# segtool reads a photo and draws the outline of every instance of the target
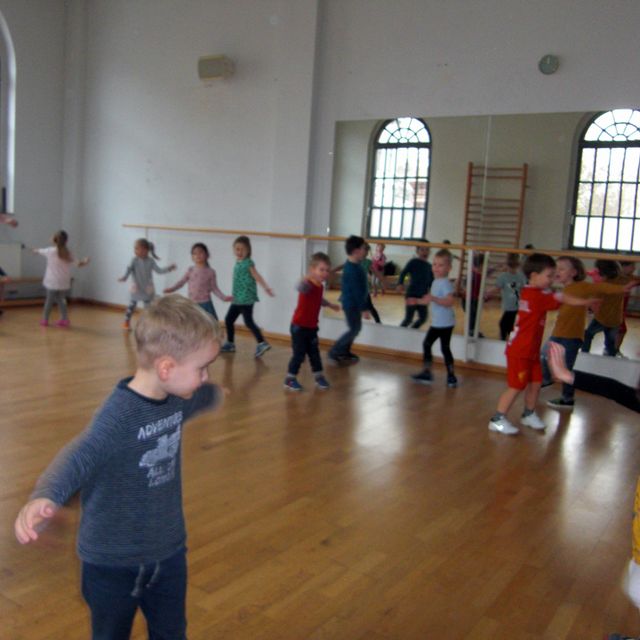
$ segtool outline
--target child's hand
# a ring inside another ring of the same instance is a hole
[[[120,277],[119,279],[118,277],[118,282],[125,282],[126,280],[126,278],[124,277]]]
[[[14,228],[16,228],[18,225],[18,220],[14,218],[10,218],[7,222],[8,225]]]
[[[78,266],[81,267],[83,267],[90,263],[90,257],[85,257],[78,262]]]
[[[225,302],[228,302],[232,303],[233,301],[233,296],[225,296],[224,299]]]
[[[266,287],[265,290],[267,294],[271,297],[275,297],[275,293],[274,292],[270,287]]]
[[[362,315],[364,319],[370,320],[371,319],[371,315],[369,311],[363,311]]]
[[[334,311],[340,311],[341,308],[339,304],[331,303],[327,306]]]
[[[572,384],[574,380],[574,376],[572,372],[567,369],[565,361],[565,348],[561,344],[554,342],[550,342],[547,356],[547,360],[554,379],[565,383]]]
[[[177,265],[174,263],[170,265],[169,264],[168,270],[169,272],[173,271],[177,269]]]
[[[429,294],[425,294],[425,295],[418,299],[417,300],[416,304],[424,305],[428,305],[432,300],[432,296]]]
[[[410,297],[406,298],[406,305],[414,306],[418,304],[419,304],[419,299],[414,297]]]
[[[58,509],[58,505],[46,498],[38,498],[28,502],[21,510],[18,515],[14,525],[14,529],[17,540],[22,544],[26,544],[31,541],[38,539],[38,534],[55,514]]]
[[[163,289],[163,294],[168,294],[172,292],[171,288],[167,288]]]

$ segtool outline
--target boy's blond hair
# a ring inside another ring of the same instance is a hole
[[[443,248],[438,250],[435,254],[434,258],[439,258],[447,260],[447,261],[450,267],[451,265],[452,267],[453,257],[451,253],[448,249]]]
[[[320,263],[324,263],[330,267],[331,263],[330,257],[326,253],[322,252],[315,252],[311,257],[309,261],[309,266],[312,267]]]
[[[155,360],[163,356],[169,356],[180,361],[208,341],[220,341],[221,337],[219,326],[216,320],[202,309],[197,304],[178,294],[173,294],[156,299],[142,314],[135,327],[135,335],[138,363],[141,368],[151,368]]]

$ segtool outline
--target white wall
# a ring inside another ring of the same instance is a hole
[[[64,29],[64,3],[60,0],[31,0],[27,3],[13,0],[0,0],[0,9],[9,29],[15,50],[16,68],[16,92],[14,212],[19,220],[18,229],[0,228],[0,242],[22,242],[31,246],[42,246],[48,243],[51,236],[62,224],[62,206],[63,92],[65,36]],[[38,275],[44,271],[42,258],[23,253],[22,275]]]

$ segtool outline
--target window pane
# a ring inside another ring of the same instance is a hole
[[[591,183],[581,183],[579,186],[577,198],[576,209],[576,214],[581,216],[584,215],[589,215],[591,200],[592,187]]]
[[[631,244],[633,228],[633,220],[629,219],[624,219],[619,222],[618,238],[618,242],[617,249],[622,251],[626,251],[631,250]]]
[[[404,177],[407,172],[407,162],[408,148],[399,148],[396,155],[394,172],[397,177]]]
[[[376,153],[375,164],[376,162],[375,173],[375,177],[380,178],[384,176],[385,172],[387,149],[378,149]]]
[[[390,229],[391,213],[389,210],[383,210],[381,220],[380,235],[384,237],[389,237],[390,233]]]
[[[401,238],[402,211],[395,209],[397,210],[393,210],[391,220],[391,231],[390,235],[394,238]]]
[[[617,219],[608,218],[604,220],[602,239],[602,243],[601,247],[604,249],[613,250],[616,248],[618,223]]]
[[[418,176],[418,148],[409,148],[407,155],[407,176],[414,178]]]
[[[370,235],[374,237],[380,237],[380,209],[376,209],[372,209],[371,213],[370,226]]]
[[[415,208],[415,183],[407,180],[404,185],[404,197],[403,201],[402,206],[408,208]]]
[[[381,207],[390,207],[393,203],[393,180],[386,179],[381,181],[382,187],[382,194]]]
[[[587,238],[587,246],[590,248],[600,248],[600,242],[603,218],[590,218],[589,223]]]
[[[637,184],[623,184],[621,194],[622,198],[620,215],[623,217],[633,217],[635,212],[635,207]]]
[[[397,149],[388,149],[385,158],[385,164],[384,173],[385,177],[391,177],[395,176],[395,171],[396,157]]]
[[[412,237],[417,238],[422,238],[424,234],[424,210],[416,210],[414,217],[414,223]]]
[[[580,181],[592,181],[594,173],[595,149],[591,149],[585,148],[582,152],[582,157],[580,175]]]
[[[613,216],[617,217],[620,199],[620,185],[618,184],[609,183],[606,198],[606,202],[605,215],[609,217]]]
[[[632,250],[635,252],[640,252],[640,225],[636,222],[634,229],[634,234],[633,239]]]
[[[588,218],[575,218],[574,229],[573,245],[577,247],[586,247],[586,238],[588,222]]]
[[[640,149],[636,148],[628,148],[626,154],[623,178],[624,182],[636,182],[638,178],[638,167],[640,155]]]
[[[412,237],[414,214],[413,210],[408,210],[404,212],[402,224],[402,238],[408,238]]]
[[[606,190],[606,184],[595,184],[593,190],[590,212],[590,216],[591,215],[599,216],[603,214],[605,200]]]
[[[610,158],[609,181],[621,181],[622,177],[622,170],[625,154],[625,148],[613,148],[610,153]]]
[[[420,180],[414,185],[415,195],[415,208],[426,208],[427,188],[427,180]]]
[[[377,179],[374,182],[374,190],[372,202],[373,206],[377,207],[381,206],[382,202],[383,194],[383,180]]]
[[[609,165],[610,157],[610,150],[606,148],[598,149],[596,159],[595,180],[600,181],[606,181],[608,176]]]

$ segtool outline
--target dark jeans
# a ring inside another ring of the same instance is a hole
[[[186,551],[183,550],[169,558],[158,563],[128,567],[116,567],[96,565],[84,562],[82,566],[82,594],[91,611],[92,625],[92,640],[129,640],[135,612],[140,607],[147,621],[149,640],[186,640],[186,615],[185,611],[187,580]]]
[[[317,328],[313,329],[299,326],[292,324],[290,328],[292,339],[292,344],[293,354],[288,367],[288,374],[296,376],[306,356],[308,356],[313,373],[320,373],[322,370],[322,363],[319,349],[318,332]]]
[[[381,323],[380,317],[376,309],[373,304],[370,293],[369,295],[368,293],[366,303],[365,310],[370,312],[371,315],[376,323]]]
[[[574,366],[583,341],[575,338],[564,338],[551,336],[548,341],[543,347],[541,360],[543,372],[543,384],[550,384],[552,381],[552,376],[548,365],[547,358],[548,349],[549,342],[554,342],[562,345],[565,349],[565,360],[567,369],[572,371]],[[573,385],[566,383],[562,383],[562,398],[569,401],[574,399],[575,389]]]
[[[219,319],[216,312],[215,308],[211,300],[207,300],[209,301],[201,302],[197,303],[200,307],[208,313],[213,316],[213,317],[216,321]]]
[[[253,320],[253,304],[249,305],[243,305],[231,304],[226,315],[225,320],[227,335],[227,340],[230,342],[234,342],[235,331],[234,330],[234,324],[238,317],[242,315],[244,322],[247,327],[253,334],[258,343],[264,342],[264,338],[260,330]]]
[[[454,327],[438,328],[431,326],[426,335],[423,344],[424,362],[426,366],[430,366],[432,362],[432,345],[440,338],[440,344],[443,357],[449,373],[453,373],[453,358],[450,346],[451,337]]]
[[[501,340],[506,341],[513,329],[517,315],[517,310],[512,311],[504,311],[500,320],[499,326],[500,330]]]
[[[362,328],[362,311],[357,308],[343,308],[348,329],[334,344],[329,353],[329,355],[333,358],[349,355],[351,351],[352,344]]]
[[[583,352],[589,352],[590,350],[593,339],[598,332],[604,332],[605,351],[605,355],[614,357],[617,354],[616,339],[619,327],[606,327],[593,318],[585,331],[584,342],[582,349]]]
[[[405,307],[405,317],[401,323],[400,326],[406,327],[411,326],[411,328],[418,328],[426,322],[428,315],[428,307],[425,305],[407,305]],[[418,316],[417,320],[412,325],[413,318],[416,311]]]

